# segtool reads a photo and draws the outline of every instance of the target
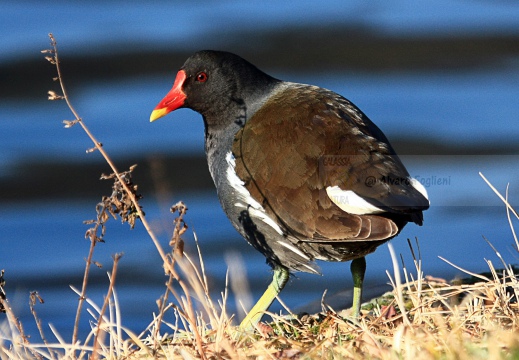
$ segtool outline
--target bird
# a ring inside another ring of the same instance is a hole
[[[315,260],[339,262],[352,261],[350,268],[354,283],[352,317],[356,319],[360,316],[362,289],[366,267],[365,256],[375,251],[377,247],[396,236],[409,221],[422,226],[423,213],[430,205],[425,187],[410,175],[384,134],[358,107],[341,95],[321,87],[281,80],[269,75],[238,55],[226,51],[204,50],[192,54],[178,71],[172,88],[153,110],[150,117],[152,122],[179,108],[189,108],[202,115],[205,127],[205,149],[208,165],[221,206],[234,227],[254,248],[265,256],[267,262],[273,269],[273,278],[267,289],[240,324],[240,329],[253,330],[295,271],[321,274]]]

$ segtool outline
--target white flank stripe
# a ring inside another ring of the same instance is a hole
[[[418,191],[428,200],[429,200],[427,191],[423,185],[417,180],[413,178],[410,178],[411,184],[414,188]]]
[[[240,207],[249,208],[249,214],[261,220],[266,224],[272,227],[275,231],[281,235],[283,235],[283,231],[276,222],[265,213],[265,210],[262,205],[252,198],[249,192],[244,185],[244,183],[237,175],[235,171],[235,159],[231,151],[226,156],[226,160],[228,164],[226,172],[226,176],[229,183],[236,191],[239,199],[242,203],[238,202],[234,205]]]
[[[279,244],[290,250],[300,256],[307,260],[310,260],[310,258],[300,250],[294,246],[292,244],[281,241],[278,241]]]
[[[273,228],[278,234],[283,235],[285,235],[284,234],[282,230],[277,223],[264,212],[264,208],[262,207],[259,209],[254,208],[251,204],[251,207],[249,207],[249,213],[250,215],[260,219],[265,223]]]
[[[303,263],[299,264],[305,267],[311,271],[309,272],[316,274],[320,274],[319,271],[318,271],[310,266],[310,265]]]
[[[374,214],[383,212],[385,211],[373,205],[368,202],[351,190],[343,190],[337,186],[330,186],[326,188],[327,195],[333,203],[346,212],[350,214],[360,215],[369,214]]]

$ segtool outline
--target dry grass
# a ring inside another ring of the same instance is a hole
[[[91,333],[83,342],[73,346],[65,341],[55,332],[56,343],[29,343],[21,334],[14,316],[8,309],[8,319],[0,329],[0,359],[54,358],[58,359],[73,358],[149,359],[153,358],[176,359],[201,358],[197,337],[199,333],[204,357],[225,359],[260,358],[269,359],[466,359],[513,359],[519,357],[519,331],[517,295],[518,285],[512,266],[498,272],[489,261],[489,275],[477,275],[475,284],[449,284],[441,280],[424,277],[419,268],[419,259],[412,275],[403,269],[404,276],[408,280],[391,292],[364,305],[362,318],[358,321],[348,321],[347,312],[334,312],[306,315],[298,319],[289,319],[270,314],[276,320],[269,324],[263,324],[253,333],[241,333],[225,312],[226,292],[217,303],[210,298],[201,256],[197,262],[185,255],[175,263],[191,293],[194,302],[189,304],[185,294],[174,294],[178,302],[168,302],[141,334],[133,334],[121,325],[115,289],[110,301],[109,314],[100,318],[103,310],[87,299],[93,321]],[[196,314],[197,332],[192,331],[186,309],[190,307]],[[103,341],[93,342],[100,330],[104,337]],[[397,306],[401,296],[403,307]]]
[[[6,319],[0,323],[0,359],[149,359],[153,358],[176,359],[240,359],[245,358],[276,359],[519,359],[519,330],[517,294],[519,288],[514,269],[503,261],[501,271],[496,271],[492,263],[488,261],[489,273],[485,275],[466,273],[474,280],[470,283],[448,283],[442,280],[425,277],[421,267],[419,248],[410,246],[414,260],[413,269],[399,268],[396,255],[391,251],[394,268],[393,274],[388,274],[394,291],[364,305],[362,317],[358,321],[349,319],[347,311],[337,313],[331,309],[324,313],[293,318],[281,317],[271,314],[274,321],[269,324],[261,324],[254,333],[243,333],[235,326],[226,311],[227,289],[223,291],[221,299],[211,299],[201,252],[196,260],[184,253],[182,236],[187,228],[183,218],[187,209],[181,202],[171,209],[177,214],[169,251],[162,249],[153,234],[139,205],[135,187],[131,182],[131,171],[119,172],[74,110],[66,93],[60,71],[55,40],[51,35],[52,49],[46,51],[49,61],[56,65],[63,94],[50,93],[50,100],[65,99],[76,119],[65,123],[67,127],[80,124],[115,172],[108,178],[114,181],[113,195],[104,198],[96,207],[97,216],[86,236],[91,242],[82,289],[73,289],[80,297],[72,341],[67,341],[50,325],[53,335],[52,342],[45,337],[33,304],[40,299],[37,293],[31,293],[31,309],[41,335],[41,341],[29,340],[24,333],[23,327],[10,307],[8,294],[3,293],[3,271],[0,275],[0,311],[6,311]],[[115,255],[106,298],[102,306],[98,306],[85,296],[93,251],[104,235],[106,221],[113,217],[120,217],[132,226],[140,221],[147,230],[163,261],[162,265],[169,277],[164,293],[158,301],[158,312],[141,334],[134,334],[123,326],[118,305],[115,277],[119,255]],[[91,321],[91,331],[85,339],[78,339],[79,317],[83,315],[85,302]],[[511,215],[518,215],[505,198],[484,178],[505,204],[512,232],[515,236]]]
[[[396,299],[399,295],[393,292],[368,305],[372,310],[364,310],[364,316],[356,323],[332,311],[291,321],[272,315],[276,321],[268,325],[261,325],[255,334],[242,334],[225,320],[214,319],[217,327],[201,323],[205,353],[208,358],[240,359],[245,357],[284,359],[341,359],[488,359],[513,358],[519,355],[518,314],[515,293],[517,282],[515,276],[510,277],[507,270],[501,275],[497,274],[490,263],[493,277],[474,284],[453,285],[420,277],[416,280],[405,283],[400,293],[404,301],[404,313],[400,312]],[[191,357],[197,358],[195,346],[188,332],[180,332],[163,343],[161,355],[169,359]],[[139,359],[143,352],[138,352],[133,356]],[[403,321],[405,316],[410,322]]]

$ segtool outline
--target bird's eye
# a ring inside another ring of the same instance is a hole
[[[208,75],[204,72],[199,72],[196,76],[196,81],[197,81],[202,83],[207,81],[208,77]]]

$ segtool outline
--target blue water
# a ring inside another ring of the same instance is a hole
[[[470,32],[519,32],[519,7],[512,2],[420,1],[411,3],[403,0],[394,2],[370,1],[332,2],[327,6],[314,2],[265,2],[260,5],[225,0],[216,5],[210,2],[157,2],[141,5],[136,2],[100,2],[53,5],[37,2],[3,3],[0,9],[0,27],[5,30],[0,53],[0,62],[7,62],[22,56],[41,57],[39,50],[48,47],[47,32],[54,32],[64,53],[118,50],[127,42],[141,42],[144,56],[146,49],[175,47],[193,49],[224,45],[227,31],[280,28],[297,24],[341,23],[345,21],[366,24],[393,34],[416,36],[433,33]],[[513,144],[519,136],[519,59],[510,58],[498,69],[491,68],[445,72],[372,74],[345,72],[331,74],[325,69],[302,72],[269,71],[272,75],[287,80],[316,84],[343,94],[355,103],[392,138],[406,136],[474,147],[480,144]],[[433,205],[425,214],[424,227],[410,225],[392,242],[410,268],[412,263],[405,238],[419,238],[425,273],[450,278],[461,273],[437,257],[441,256],[470,271],[487,270],[485,258],[498,265],[498,259],[482,237],[486,236],[509,262],[517,263],[517,254],[503,205],[477,174],[481,170],[503,194],[509,181],[511,202],[519,203],[519,162],[516,155],[503,156],[403,156],[410,173],[425,184]],[[50,280],[61,276],[82,274],[89,244],[83,237],[87,227],[81,222],[94,217],[97,197],[87,201],[62,200],[3,204],[0,210],[0,268],[5,269],[10,301],[29,333],[35,334],[27,304],[28,290],[38,290],[47,303],[37,307],[44,323],[54,323],[66,339],[70,338],[78,296],[68,288],[68,280],[50,285]],[[92,131],[114,158],[156,153],[183,154],[203,154],[203,126],[200,116],[189,110],[181,110],[152,124],[148,121],[151,110],[171,87],[175,70],[180,64],[172,64],[171,77],[136,77],[103,83],[85,84],[71,92],[71,100]],[[223,289],[228,258],[242,257],[255,299],[269,281],[270,273],[262,256],[254,251],[235,232],[222,212],[214,191],[176,193],[174,197],[158,201],[153,194],[144,194],[143,206],[163,245],[167,246],[171,230],[172,216],[168,214],[168,206],[182,199],[188,204],[186,248],[193,252],[192,229],[198,234],[215,300]],[[23,158],[46,158],[87,161],[100,155],[84,153],[92,145],[80,128],[64,129],[60,121],[72,118],[64,102],[47,102],[44,87],[41,100],[0,100],[0,177],[12,174],[14,168]],[[140,225],[133,231],[113,220],[107,228],[106,243],[96,246],[95,260],[104,265],[102,269],[93,268],[92,273],[100,276],[111,268],[111,254],[124,252],[118,272],[132,275],[117,282],[124,324],[138,333],[151,321],[156,299],[163,293],[165,279],[157,251]],[[298,273],[281,296],[293,309],[305,309],[305,304],[320,298],[325,288],[332,294],[351,286],[348,264],[320,263],[324,277]],[[368,258],[367,287],[386,283],[385,269],[392,269],[389,253],[386,244]],[[90,287],[88,294],[101,306],[107,282]],[[33,279],[30,289],[19,280]],[[88,330],[88,323],[83,322],[82,335]],[[235,299],[231,297],[229,304],[233,310]]]
[[[390,75],[344,74],[340,76],[274,73],[277,77],[288,80],[314,84],[331,89],[347,97],[360,107],[389,137],[412,136],[419,138],[431,138],[453,144],[464,144],[468,145],[510,142],[519,136],[517,121],[519,90],[519,66],[510,66],[504,69],[442,74],[396,74]],[[170,88],[174,79],[172,70],[172,78],[137,78],[102,84],[88,85],[71,95],[71,101],[92,130],[110,153],[116,156],[136,154],[144,152],[203,153],[203,124],[199,115],[190,110],[182,109],[152,124],[148,121],[150,112]],[[19,102],[0,102],[2,117],[0,131],[5,137],[0,146],[3,162],[37,154],[41,156],[86,159],[95,155],[85,155],[85,150],[93,145],[79,128],[63,129],[62,119],[70,119],[71,115],[63,102],[50,102],[43,100],[33,104],[38,110]],[[42,99],[45,99],[46,89],[42,89]]]
[[[73,1],[61,4],[52,4],[36,1],[3,2],[0,11],[0,25],[7,36],[3,37],[0,59],[12,59],[21,54],[32,54],[48,45],[46,34],[52,31],[63,44],[73,48],[91,51],[112,51],[130,41],[141,44],[142,49],[179,47],[197,49],[204,45],[224,44],[228,34],[236,34],[244,30],[258,31],[268,28],[280,28],[297,25],[351,24],[368,25],[389,34],[422,35],[431,33],[518,32],[519,6],[514,2],[437,0],[433,2],[424,0],[366,1],[360,0],[350,1],[332,0],[324,4],[310,0],[278,2],[274,0],[258,3],[227,0],[218,2],[204,1],[191,2],[175,1],[155,1],[147,3],[115,1],[108,2],[98,1],[87,2]]]
[[[426,213],[424,227],[408,225],[397,239],[392,241],[398,254],[403,254],[407,268],[413,269],[411,256],[405,238],[419,238],[424,273],[449,279],[463,274],[441,260],[441,256],[470,271],[483,271],[487,270],[486,259],[500,267],[500,261],[483,239],[482,234],[496,246],[508,262],[517,264],[517,253],[503,206],[478,176],[479,164],[472,165],[465,161],[423,164],[407,161],[412,173],[434,182],[435,176],[448,179],[446,183],[427,186],[433,205]],[[8,285],[28,278],[37,282],[30,287],[8,288],[11,302],[30,333],[35,331],[27,305],[27,291],[37,290],[47,303],[37,309],[44,322],[51,322],[65,336],[71,332],[78,297],[68,287],[70,281],[65,279],[52,285],[46,283],[55,276],[82,274],[89,243],[83,238],[86,227],[81,221],[93,218],[96,199],[88,203],[63,201],[50,203],[46,202],[7,206],[0,214],[0,220],[3,225],[0,231],[3,249],[0,259],[2,266],[7,272]],[[139,224],[133,231],[113,220],[107,228],[106,243],[96,246],[94,259],[103,265],[102,269],[93,267],[92,274],[101,275],[111,269],[111,255],[124,251],[118,274],[130,274],[130,278],[119,278],[117,286],[124,324],[139,333],[151,320],[152,312],[156,312],[155,300],[163,293],[165,280],[160,259],[150,239]],[[223,290],[229,257],[234,258],[238,255],[244,263],[253,298],[257,298],[269,281],[270,273],[262,256],[245,243],[235,232],[221,210],[214,191],[199,194],[187,193],[178,196],[190,206],[186,220],[191,229],[185,237],[187,250],[196,257],[191,231],[196,231],[199,240],[214,299],[218,299]],[[292,309],[307,310],[305,305],[318,299],[326,289],[330,295],[351,288],[349,264],[320,263],[323,277],[307,274],[297,274],[284,291],[282,298]],[[379,286],[388,282],[385,271],[392,271],[388,247],[384,245],[367,258],[366,286]],[[171,231],[171,217],[151,197],[142,202],[148,217],[166,249]],[[514,157],[505,158],[505,162],[489,161],[484,173],[502,190],[509,179],[518,179],[519,165],[509,169]],[[100,305],[107,290],[108,280],[90,286],[88,296]],[[512,199],[519,199],[519,184],[513,183],[511,187]],[[235,300],[231,291],[228,310],[235,312]],[[82,324],[82,335],[90,328],[85,320]],[[276,303],[271,310],[278,311],[282,308]],[[80,282],[72,284],[79,288]],[[83,319],[89,319],[85,312]]]

